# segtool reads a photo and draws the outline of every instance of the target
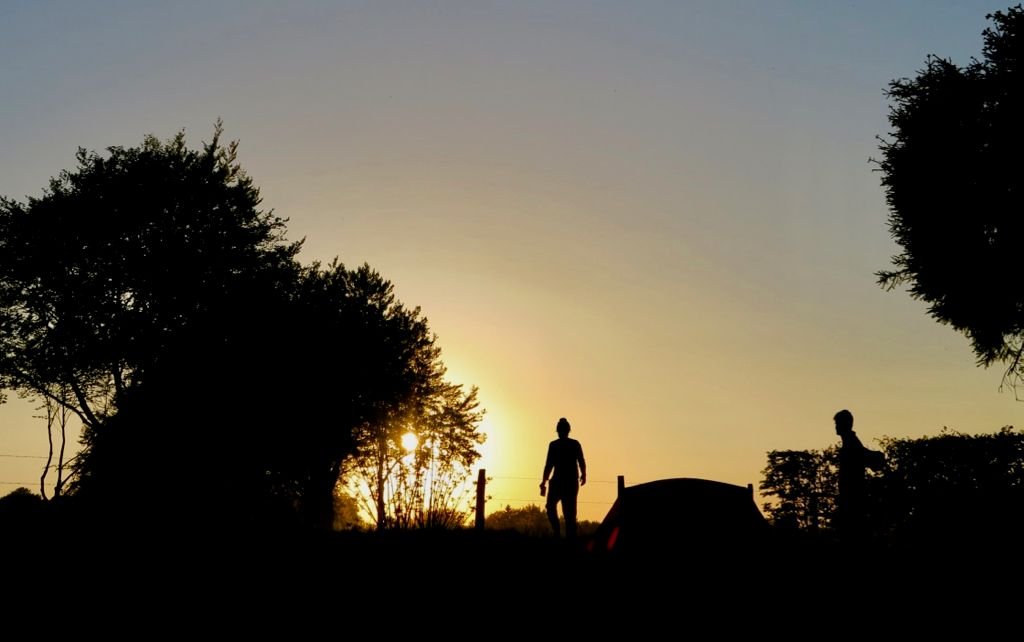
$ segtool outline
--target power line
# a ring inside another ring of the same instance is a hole
[[[541,478],[539,477],[517,477],[495,476],[489,476],[489,480],[516,480],[535,481]],[[600,483],[617,484],[617,480],[613,481],[609,480],[592,480],[588,478],[587,483]]]
[[[492,498],[494,497],[488,499],[488,501],[506,502],[529,503],[543,503],[543,497],[540,501],[534,500],[508,498]],[[615,502],[587,501],[577,501],[577,504],[594,504],[611,505]]]
[[[43,456],[10,454],[0,453],[0,457],[11,458],[46,460],[48,457]],[[80,453],[64,459],[63,466],[67,466],[80,457]],[[56,463],[51,463],[48,468],[56,468],[60,465]],[[54,457],[50,457],[51,460]]]

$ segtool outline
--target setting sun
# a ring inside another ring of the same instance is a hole
[[[408,452],[414,451],[417,447],[419,443],[417,435],[411,432],[407,432],[401,436],[401,442],[402,448]]]

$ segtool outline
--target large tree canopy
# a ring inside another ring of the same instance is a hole
[[[198,151],[187,148],[183,132],[165,143],[151,136],[135,148],[111,147],[106,156],[79,149],[76,170],[59,173],[41,198],[31,198],[25,203],[0,198],[0,386],[38,396],[55,396],[54,390],[64,385],[73,392],[72,408],[88,426],[96,426],[118,396],[142,380],[180,334],[221,315],[234,299],[288,275],[300,244],[283,242],[284,220],[259,209],[260,194],[235,160],[236,144],[221,145],[219,122],[211,141]]]
[[[335,264],[302,268],[286,289],[265,291],[257,299],[235,299],[234,316],[217,326],[181,335],[171,353],[150,370],[146,383],[129,391],[118,401],[116,415],[85,432],[86,449],[77,463],[76,493],[119,510],[125,501],[149,503],[158,497],[167,513],[182,514],[213,511],[212,519],[234,521],[277,519],[297,510],[308,525],[331,526],[342,462],[364,445],[357,437],[371,427],[389,425],[394,415],[412,406],[440,404],[457,413],[431,386],[440,363],[434,337],[417,309],[406,308],[394,297],[392,285],[367,266],[351,269]]]
[[[358,437],[400,419],[440,430],[456,426],[478,444],[475,389],[466,394],[446,381],[436,341],[419,309],[406,308],[394,295],[392,284],[366,265],[352,270],[337,262],[302,266],[295,259],[300,244],[284,241],[284,220],[259,209],[259,192],[235,161],[235,144],[221,145],[219,124],[209,145],[189,150],[181,133],[166,143],[148,136],[139,148],[110,148],[106,155],[79,150],[77,169],[60,174],[40,199],[0,201],[0,387],[51,400],[80,415],[85,427],[72,490],[79,500],[109,515],[202,515],[203,522],[298,514],[311,524],[331,526],[342,462],[367,445]],[[468,446],[460,454],[474,460],[478,453]]]
[[[1011,374],[1019,375],[1021,351],[1024,346],[1024,284],[1019,280],[1020,253],[1024,245],[1024,12],[1019,6],[987,16],[993,25],[984,31],[983,57],[962,67],[940,57],[930,57],[916,78],[893,80],[887,93],[891,101],[889,138],[882,143],[880,164],[890,212],[889,223],[891,234],[903,250],[893,258],[893,270],[878,272],[880,284],[890,289],[906,285],[914,298],[927,302],[929,315],[967,335],[980,364],[1009,361]]]

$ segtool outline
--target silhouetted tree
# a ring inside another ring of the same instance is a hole
[[[512,508],[509,504],[502,510],[496,511],[486,516],[485,527],[492,530],[513,530],[523,534],[535,537],[550,538],[552,533],[546,510],[540,506],[533,504],[529,504],[519,508]],[[577,534],[582,537],[592,535],[599,527],[601,523],[590,520],[578,520],[577,525]],[[564,530],[564,518],[559,519]]]
[[[29,489],[24,487],[19,487],[0,498],[0,506],[6,510],[10,510],[12,506],[21,505],[36,505],[41,498]]]
[[[504,509],[487,515],[485,521],[485,528],[495,530],[513,530],[528,535],[540,537],[551,537],[551,527],[545,509],[532,503],[522,507],[513,509],[510,505],[506,505]]]
[[[45,413],[39,417],[46,422],[48,448],[46,460],[40,478],[40,495],[47,500],[46,487],[46,481],[51,469],[55,470],[56,476],[53,497],[58,498],[62,495],[66,479],[65,475],[67,463],[64,458],[67,444],[67,427],[71,412],[68,408],[71,404],[69,392],[66,385],[60,385],[55,387],[52,393],[43,397],[43,404],[39,409]],[[59,429],[59,443],[56,463],[53,462],[54,456],[54,423]]]
[[[294,280],[297,244],[283,241],[284,220],[259,209],[259,192],[236,162],[236,144],[222,145],[219,121],[211,141],[199,150],[188,149],[182,132],[165,143],[149,135],[138,148],[111,147],[105,155],[79,149],[76,169],[58,174],[41,197],[22,203],[0,198],[0,385],[31,397],[41,397],[75,413],[83,424],[87,456],[96,442],[95,435],[138,388],[156,371],[181,360],[190,338],[201,337],[207,346],[222,344],[254,301]],[[148,417],[136,416],[132,439],[120,440],[124,459],[147,460],[160,443],[142,435],[145,422],[201,393],[205,373],[193,367],[178,385],[179,396],[148,395],[169,405],[148,408]],[[138,477],[120,478],[118,482],[154,488],[147,480],[168,473],[156,466]],[[105,457],[79,459],[79,470],[93,470]],[[194,450],[202,449],[202,440],[191,443]]]
[[[182,338],[177,349],[154,368],[146,385],[123,396],[117,414],[95,430],[86,431],[86,448],[80,460],[79,492],[112,496],[110,489],[135,478],[184,503],[178,512],[195,514],[203,497],[209,520],[245,521],[284,518],[296,512],[303,523],[326,529],[334,526],[341,463],[355,450],[362,429],[412,407],[428,407],[437,401],[423,384],[423,347],[431,348],[434,342],[417,310],[408,310],[394,299],[391,284],[366,265],[351,271],[336,262],[302,268],[288,287],[263,290],[258,297],[235,297],[229,315],[215,328]]]
[[[44,499],[27,488],[19,487],[0,498],[0,533],[9,533],[13,531],[26,532],[37,532],[42,529],[39,521],[42,515]]]
[[[476,387],[463,391],[462,386],[443,381],[444,370],[438,359],[420,414],[412,420],[411,426],[417,438],[410,455],[399,459],[389,500],[396,525],[402,527],[433,527],[448,528],[462,525],[468,517],[470,506],[468,498],[475,488],[468,481],[473,465],[480,455],[477,448],[486,438],[478,429],[483,413],[479,408]]]
[[[346,481],[378,528],[401,527],[446,527],[461,524],[465,518],[465,506],[462,501],[472,464],[480,457],[477,448],[486,437],[478,430],[483,413],[479,406],[476,387],[466,390],[445,380],[446,371],[436,341],[419,309],[407,309],[394,297],[392,285],[375,275],[366,275],[354,287],[375,311],[383,333],[400,339],[389,344],[397,348],[403,379],[404,392],[373,416],[354,428],[355,450],[345,463]],[[410,450],[401,441],[408,432],[416,436],[416,446]]]
[[[382,422],[365,425],[356,432],[357,448],[346,464],[346,477],[350,487],[378,528],[446,528],[460,526],[466,521],[470,507],[466,500],[473,489],[469,482],[472,465],[480,456],[477,449],[486,436],[479,432],[479,422],[483,413],[478,408],[475,386],[468,391],[439,379],[429,406],[419,408],[421,415],[411,414],[406,403]],[[410,451],[403,446],[402,436],[408,433],[417,435],[417,445]],[[444,375],[442,369],[435,374]]]
[[[970,435],[944,429],[939,436],[914,439],[885,438],[881,441],[891,468],[886,477],[882,503],[888,528],[897,536],[917,542],[940,542],[957,540],[964,543],[998,538],[1008,542],[1024,534],[1024,435],[1008,426],[992,434]]]
[[[878,272],[879,283],[889,290],[906,284],[912,297],[927,302],[929,315],[968,336],[979,364],[1008,363],[1009,383],[1020,382],[1024,344],[1024,289],[1015,277],[1024,240],[1024,171],[1020,160],[1024,142],[1024,12],[1019,6],[987,16],[993,25],[984,31],[983,57],[963,67],[933,55],[915,78],[894,80],[886,92],[891,102],[889,139],[882,142],[880,168],[888,202],[890,233],[903,250],[892,259],[895,270]]]
[[[283,241],[284,220],[259,209],[260,193],[236,162],[236,144],[222,145],[219,121],[212,139],[199,150],[188,149],[182,132],[165,143],[149,135],[138,148],[110,147],[106,156],[79,148],[76,169],[58,174],[41,197],[23,203],[0,198],[0,387],[50,398],[74,411],[86,426],[95,427],[112,409],[117,396],[140,382],[180,335],[217,310],[228,297],[271,270],[288,268],[300,245]],[[70,401],[54,392],[63,385],[71,391]]]
[[[364,522],[361,517],[357,500],[348,493],[339,485],[335,490],[334,513],[334,530],[342,530],[359,529],[364,526]]]
[[[1024,436],[1009,426],[993,434],[967,435],[945,430],[938,436],[896,439],[887,437],[879,440],[887,462],[884,472],[867,472],[868,526],[875,535],[916,543],[979,540],[999,535],[1005,542],[1024,533]],[[808,531],[831,528],[837,493],[837,448],[821,451],[771,451],[760,487],[762,493],[776,500],[763,506],[773,524]]]
[[[447,371],[440,357],[440,348],[419,308],[407,308],[395,297],[392,284],[366,265],[352,271],[334,263],[324,271],[315,266],[306,272],[305,282],[313,284],[320,296],[327,297],[326,309],[339,309],[341,326],[334,333],[338,342],[337,363],[343,363],[340,394],[347,412],[344,416],[346,448],[335,450],[325,491],[337,484],[343,469],[355,484],[349,484],[350,490],[369,491],[377,509],[377,499],[386,497],[391,505],[390,516],[401,515],[402,526],[449,526],[463,521],[463,513],[458,501],[461,484],[479,454],[475,448],[485,439],[478,429],[483,413],[479,408],[476,388],[464,389],[443,379]],[[384,483],[401,492],[381,493],[382,470],[396,466],[394,445],[401,448],[398,430],[415,432],[419,443],[412,453],[404,453],[396,463],[405,474],[383,474]]]
[[[42,197],[23,203],[0,200],[0,386],[59,403],[82,418],[84,448],[74,465],[74,494],[106,517],[135,520],[158,518],[188,526],[293,519],[322,528],[334,527],[340,466],[355,447],[354,431],[405,416],[422,419],[426,430],[459,432],[458,420],[475,421],[475,390],[464,396],[438,378],[444,369],[424,319],[395,300],[391,285],[366,265],[350,271],[337,261],[303,267],[294,259],[300,244],[284,241],[284,220],[259,209],[259,192],[236,162],[236,144],[221,145],[219,122],[212,141],[196,151],[187,148],[182,133],[165,143],[148,136],[138,148],[109,148],[107,156],[79,150],[77,170],[59,174]]]
[[[815,531],[831,528],[836,509],[836,497],[838,490],[838,448],[831,447],[824,450],[794,451],[769,451],[767,467],[762,471],[763,479],[759,487],[763,495],[774,498],[773,502],[764,503],[763,507],[771,522],[777,526]]]

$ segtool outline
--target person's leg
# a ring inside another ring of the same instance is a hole
[[[566,492],[562,499],[563,512],[566,526],[566,535],[567,539],[574,539],[576,535],[577,497],[576,492]]]
[[[558,494],[553,487],[549,489],[546,506],[548,518],[551,525],[554,537],[560,537],[560,528],[557,509],[558,499]]]

